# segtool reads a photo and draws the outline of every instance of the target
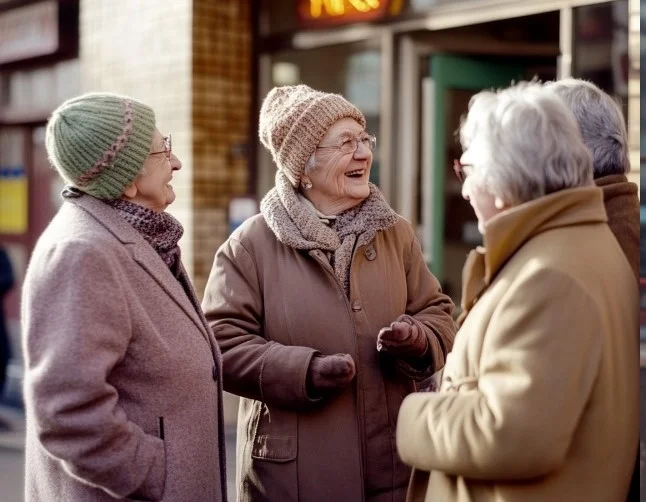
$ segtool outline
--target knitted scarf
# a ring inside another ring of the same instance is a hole
[[[397,222],[398,216],[387,203],[378,188],[370,182],[370,195],[358,205],[340,214],[327,225],[300,201],[296,191],[284,174],[278,170],[275,180],[275,187],[266,194],[260,205],[261,212],[269,227],[280,242],[295,249],[310,250],[319,249],[325,252],[337,278],[349,296],[349,272],[354,249],[371,242],[378,231],[386,230]]]
[[[182,235],[184,230],[181,224],[171,215],[165,212],[159,213],[139,205],[120,199],[104,201],[114,208],[127,222],[131,224],[154,249],[174,274],[180,258],[180,250],[178,242]]]

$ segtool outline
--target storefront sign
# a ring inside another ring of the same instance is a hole
[[[57,1],[48,1],[10,10],[0,14],[0,64],[55,53],[59,47],[58,5]]]
[[[392,15],[396,15],[401,11],[403,0],[298,0],[298,12],[300,23],[303,27],[309,27],[328,26],[358,22],[373,21]]]
[[[28,225],[28,197],[27,178],[24,168],[21,166],[10,167],[6,166],[0,166],[0,234],[23,234],[27,231]]]

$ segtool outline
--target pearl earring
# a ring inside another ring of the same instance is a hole
[[[305,182],[302,182],[301,185],[305,190],[307,190],[311,189],[313,185],[311,185],[313,184],[309,181]]]
[[[503,200],[498,197],[497,196],[494,200],[494,205],[496,208],[497,209],[502,210],[505,206],[505,204]]]

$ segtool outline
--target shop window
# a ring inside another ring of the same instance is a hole
[[[574,9],[574,40],[572,73],[574,77],[588,80],[593,82],[606,92],[618,98],[622,104],[625,116],[627,116],[628,96],[628,80],[630,63],[628,52],[628,21],[629,15],[628,0],[619,0],[612,2],[578,7]]]

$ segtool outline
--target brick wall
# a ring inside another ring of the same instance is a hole
[[[244,148],[249,136],[249,121],[252,89],[250,69],[251,48],[250,1],[234,0],[193,0],[193,80],[192,84],[193,160],[195,167],[193,172],[194,270],[194,282],[198,295],[202,295],[212,265],[214,253],[227,236],[227,209],[230,196],[246,194],[248,182],[248,160]]]
[[[184,262],[193,280],[198,296],[202,296],[215,251],[227,236],[227,207],[230,196],[247,193],[248,167],[244,146],[248,140],[252,85],[250,69],[251,47],[250,0],[176,0],[162,4],[156,0],[132,0],[120,3],[118,8],[103,0],[82,0],[80,16],[82,91],[103,90],[128,94],[149,104],[155,110],[159,131],[173,134],[173,150],[183,163],[183,169],[175,175],[173,184],[178,199],[167,209],[183,223],[186,232],[180,242]]]

